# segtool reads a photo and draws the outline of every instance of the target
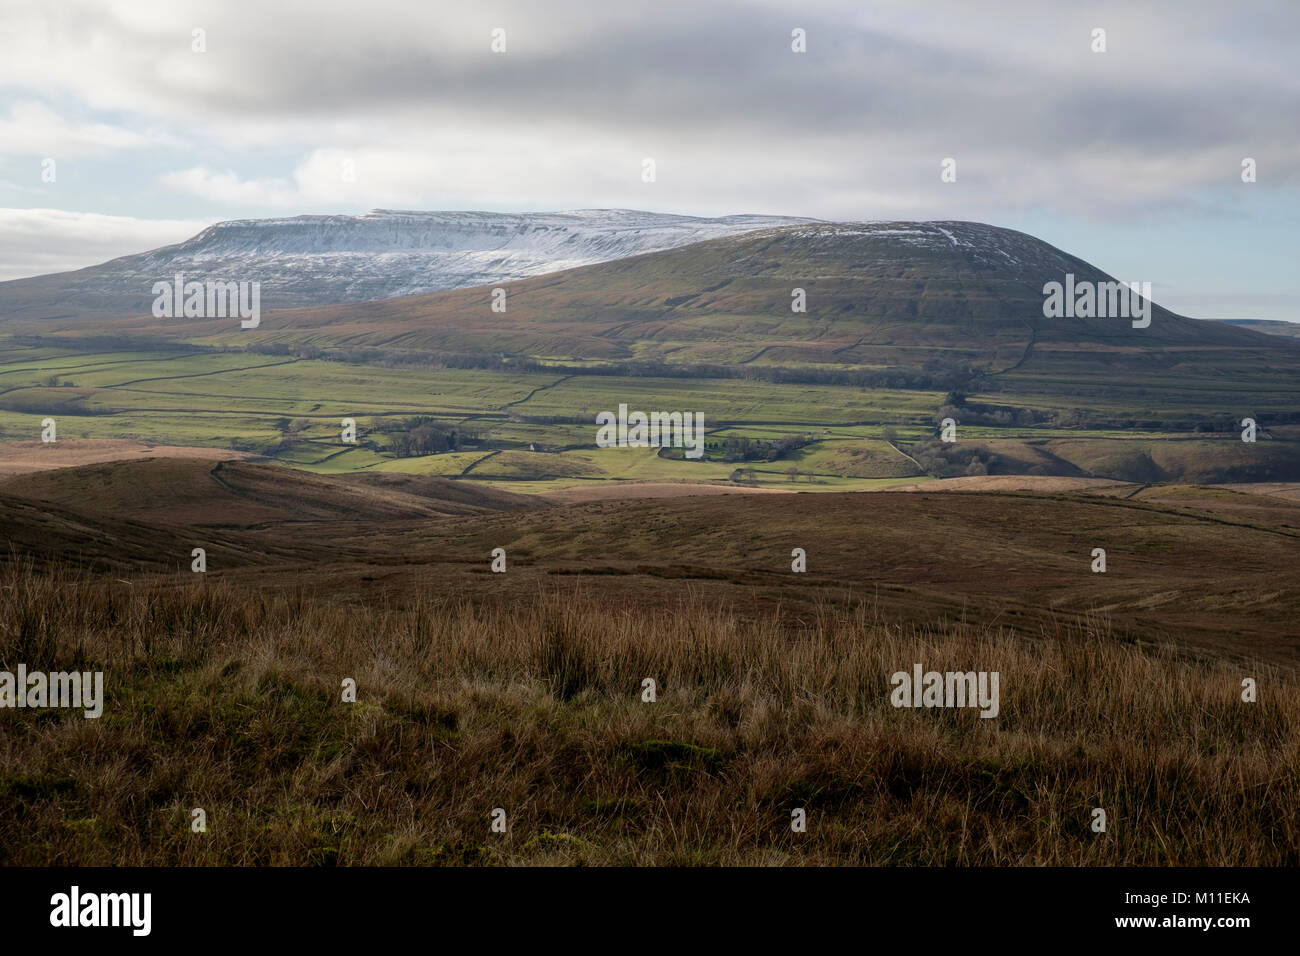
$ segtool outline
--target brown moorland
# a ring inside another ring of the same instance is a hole
[[[1296,673],[1300,502],[1221,489],[1150,486],[1125,499],[1090,493],[899,492],[678,497],[534,507],[463,482],[371,486],[258,464],[171,460],[54,471],[0,482],[0,516],[10,544],[0,564],[0,669],[103,670],[106,698],[101,719],[57,710],[0,710],[0,862],[10,864],[557,864],[1296,865],[1300,835],[1300,678]],[[889,675],[918,663],[927,669],[999,672],[1000,712],[893,708]],[[188,571],[192,546],[208,548],[208,573]],[[1108,549],[1106,574],[1089,571],[1091,547]],[[507,573],[490,572],[492,548],[507,550]],[[807,549],[807,573],[790,571],[793,547]],[[1093,807],[1107,809],[1107,833],[1089,829]],[[808,811],[808,833],[790,831],[794,808]],[[1241,701],[1243,677],[1258,681],[1258,702]],[[206,810],[208,832],[190,832],[194,807]],[[507,811],[507,833],[489,831],[495,807]],[[357,681],[357,703],[340,700],[343,679]],[[657,700],[642,701],[644,678],[656,680]]]

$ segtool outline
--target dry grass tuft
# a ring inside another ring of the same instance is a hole
[[[523,595],[508,609],[437,599],[403,609],[270,594],[201,580],[186,588],[159,590],[11,565],[0,571],[0,669],[104,670],[106,702],[98,721],[65,711],[0,710],[0,862],[10,864],[551,864],[1294,865],[1300,862],[1300,684],[1290,671],[1206,660],[1114,642],[1096,622],[1035,640],[963,624],[925,633],[891,627],[863,606],[851,612],[824,609],[812,626],[796,631],[773,620],[754,623],[689,600],[665,612],[608,606],[595,591],[567,590]],[[985,721],[975,711],[896,710],[888,703],[889,675],[917,662],[933,670],[997,670],[1001,676],[1001,714]],[[1242,677],[1258,678],[1259,703],[1240,701]],[[1109,832],[1090,832],[1091,808],[1107,809]],[[509,833],[488,831],[495,806],[508,811]],[[790,811],[808,809],[808,833],[791,833]],[[194,806],[207,811],[208,833],[189,831]],[[360,702],[340,702],[340,683],[355,678]],[[644,677],[657,680],[658,702],[640,702]]]

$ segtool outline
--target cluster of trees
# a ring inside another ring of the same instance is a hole
[[[1025,427],[1047,423],[1055,423],[1056,415],[1047,411],[1024,408],[1014,408],[1006,406],[971,404],[958,405],[946,403],[939,409],[934,418],[936,425],[946,418],[950,418],[962,425],[1009,426],[1018,426]]]
[[[809,444],[812,439],[806,435],[788,435],[774,440],[767,440],[738,437],[729,437],[720,441],[706,442],[706,449],[727,462],[754,461],[772,461],[780,459],[790,452]]]
[[[383,449],[397,457],[415,457],[458,450],[468,444],[476,443],[481,438],[477,431],[458,426],[450,426],[426,415],[383,423],[375,429],[385,436],[387,443]]]
[[[908,448],[908,453],[926,473],[936,477],[952,477],[993,474],[1001,460],[999,456],[985,449],[972,449],[959,443],[947,444],[937,439],[918,443]]]

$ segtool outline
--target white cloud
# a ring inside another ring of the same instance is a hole
[[[726,0],[704,5],[678,0],[513,2],[414,4],[400,0],[334,5],[298,0],[261,0],[255,18],[237,5],[201,0],[75,0],[36,7],[0,0],[0,85],[167,125],[176,141],[193,146],[159,182],[169,192],[253,211],[493,203],[518,208],[561,204],[646,206],[696,211],[776,211],[833,218],[946,215],[977,219],[1028,208],[1064,215],[1136,220],[1202,190],[1232,185],[1241,156],[1258,156],[1271,185],[1296,186],[1300,173],[1292,120],[1300,92],[1284,41],[1288,16],[1269,3],[1243,0],[1243,12],[1191,10],[1176,1],[1144,6],[1098,0],[1084,13],[1044,12],[1040,4],[1015,0],[974,11],[962,0],[882,0],[870,6],[844,0]],[[129,148],[151,138],[138,127],[77,126],[27,104],[9,125],[28,142],[41,130],[71,148]],[[658,188],[641,189],[634,166],[647,154],[661,162]],[[936,164],[945,155],[958,158],[960,186],[939,191]],[[1108,25],[1110,53],[1093,55],[1087,42],[1094,20]],[[789,52],[788,31],[795,21],[810,31],[807,55]],[[489,30],[506,28],[509,53],[490,53]],[[344,157],[356,160],[357,181],[345,182],[337,168]],[[191,52],[191,30],[206,29],[207,53]],[[271,165],[286,154],[302,157],[295,170]]]
[[[1053,223],[1062,243],[1072,237],[1059,221],[1130,228],[1180,221],[1209,229],[1234,220],[1295,217],[1300,195],[1300,153],[1293,120],[1300,110],[1300,73],[1294,69],[1295,0],[1244,0],[1220,7],[1169,0],[1096,0],[1075,11],[1025,0],[971,6],[968,0],[713,0],[632,0],[604,5],[593,0],[321,3],[317,0],[259,0],[256,11],[220,0],[63,0],[56,4],[0,0],[0,154],[136,150],[130,161],[83,162],[49,188],[27,158],[0,169],[0,200],[171,216],[223,211],[238,217],[359,211],[373,207],[537,210],[582,207],[630,207],[699,214],[776,213],[835,219],[942,218]],[[1237,265],[1277,258],[1273,236],[1260,234],[1258,256],[1237,242]],[[1175,267],[1188,275],[1229,266],[1211,250]],[[1240,161],[1247,155],[1259,160],[1258,184],[1240,183]],[[808,29],[808,53],[791,53],[788,32],[795,25]],[[492,54],[488,34],[497,26],[507,29],[509,53]],[[164,129],[175,150],[156,157],[139,147],[164,140],[150,128]],[[959,182],[940,183],[939,160],[957,158]],[[658,162],[658,182],[641,183],[639,162],[648,155]],[[1090,52],[1090,30],[1107,27],[1109,53]],[[207,53],[191,52],[191,30],[205,28]],[[1172,263],[1179,256],[1153,242],[1150,253]],[[343,177],[343,161],[354,162],[355,182]]]
[[[158,184],[172,191],[217,203],[248,204],[277,207],[292,205],[296,200],[296,189],[280,179],[244,180],[232,171],[216,172],[203,166],[166,173],[159,177]]]
[[[0,281],[82,268],[120,256],[142,252],[186,239],[210,225],[211,221],[193,220],[151,220],[49,209],[22,209],[0,208]]]
[[[158,131],[138,132],[103,123],[73,123],[39,102],[27,101],[11,106],[7,115],[0,115],[0,153],[29,156],[52,157],[102,155],[123,150],[141,149],[174,142],[170,137]]]

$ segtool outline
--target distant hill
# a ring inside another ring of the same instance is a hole
[[[0,318],[55,320],[72,316],[150,314],[153,282],[172,281],[178,271],[195,280],[259,281],[264,309],[366,301],[513,280],[757,229],[813,221],[788,217],[738,215],[714,219],[615,209],[549,213],[415,212],[376,210],[360,216],[303,216],[217,223],[184,242],[72,272],[0,282]]]
[[[1282,339],[1231,325],[1185,318],[1153,303],[1149,328],[1136,328],[1125,318],[1045,318],[1043,285],[1073,275],[1077,283],[1114,281],[1095,266],[1022,232],[967,221],[799,225],[763,230],[509,283],[506,312],[493,312],[489,289],[456,290],[373,303],[277,313],[267,322],[266,337],[282,342],[307,341],[419,351],[503,354],[567,361],[685,365],[817,366],[942,372],[964,367],[1011,381],[1048,377],[1057,391],[1064,376],[1087,386],[1119,375],[1129,383],[1169,374],[1190,382],[1243,367],[1254,381],[1300,372],[1300,352]],[[804,291],[807,312],[791,311],[796,288]],[[210,322],[195,326],[194,335],[213,332]]]
[[[1150,324],[1135,328],[1131,317],[1048,317],[1043,312],[1048,283],[1113,284],[1141,277],[1112,277],[1083,260],[1022,232],[976,222],[805,223],[760,229],[508,282],[365,302],[277,310],[264,298],[261,326],[245,331],[231,318],[155,318],[145,309],[115,317],[78,294],[62,305],[46,302],[44,319],[27,309],[0,321],[0,330],[37,337],[20,343],[44,347],[55,344],[106,351],[152,351],[183,345],[266,352],[309,360],[324,357],[371,365],[449,365],[505,372],[734,379],[929,391],[947,397],[931,405],[931,415],[972,398],[957,417],[966,425],[1055,425],[1225,432],[1253,416],[1270,425],[1299,421],[1294,399],[1300,388],[1300,341],[1223,322],[1189,319],[1150,302]],[[74,409],[92,393],[27,385],[6,400],[15,411]],[[553,382],[539,383],[509,406],[465,404],[470,413],[525,414],[523,404]],[[595,393],[536,415],[587,418]],[[726,409],[727,421],[766,420],[758,409]],[[588,253],[614,256],[630,247],[623,242]],[[797,424],[817,419],[802,411],[781,421]],[[890,411],[884,420],[909,421],[912,415]],[[123,392],[109,408],[141,398]],[[327,396],[302,382],[314,403]]]
[[[1294,322],[1277,320],[1223,319],[1217,320],[1227,325],[1290,338],[1300,338],[1300,322]]]

